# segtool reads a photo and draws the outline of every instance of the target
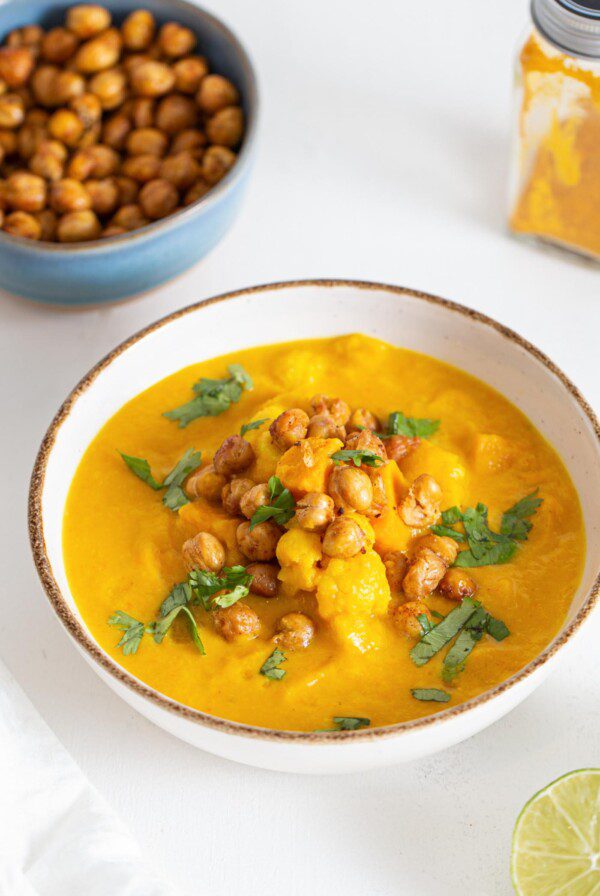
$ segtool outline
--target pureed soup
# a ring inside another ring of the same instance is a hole
[[[187,367],[138,395],[109,420],[85,452],[69,492],[64,521],[64,552],[70,587],[84,620],[98,643],[131,673],[169,697],[216,716],[253,725],[292,730],[350,729],[390,724],[423,716],[479,695],[519,670],[548,644],[563,623],[583,569],[585,537],[578,495],[559,457],[520,411],[494,390],[452,366],[362,335],[263,346]]]

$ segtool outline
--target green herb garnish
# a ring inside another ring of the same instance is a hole
[[[188,582],[195,599],[208,611],[212,610],[215,606],[223,608],[231,606],[239,600],[247,596],[249,592],[249,586],[253,577],[247,573],[245,567],[241,566],[223,567],[221,574],[195,569],[190,573]],[[213,599],[214,595],[218,596]]]
[[[333,721],[335,728],[325,730],[340,731],[354,731],[365,727],[369,727],[371,723],[370,719],[362,717],[333,717]]]
[[[284,653],[279,648],[275,648],[271,655],[267,658],[261,667],[259,673],[272,680],[281,680],[286,674],[285,670],[278,668],[279,665],[287,660]]]
[[[440,420],[408,417],[402,411],[396,411],[389,414],[387,428],[387,432],[380,437],[385,438],[389,438],[395,435],[402,435],[410,437],[430,438],[438,429],[440,425]]]
[[[453,566],[465,568],[504,564],[513,558],[518,546],[518,541],[525,541],[533,525],[528,518],[534,514],[542,502],[537,490],[518,502],[503,514],[500,533],[493,532],[489,527],[487,506],[479,502],[475,508],[467,507],[463,512],[456,506],[448,509],[442,513],[442,523],[430,528],[435,534],[453,538],[458,542],[468,541],[468,549],[459,553]],[[465,534],[451,527],[462,522]]]
[[[424,634],[430,631],[434,626],[430,619],[424,614],[419,614],[416,618],[420,625],[421,629]]]
[[[354,463],[355,466],[359,467],[364,464],[371,467],[377,467],[383,465],[384,461],[379,455],[372,451],[367,449],[363,450],[352,450],[344,449],[333,453],[330,457],[337,466],[343,462]]]
[[[262,419],[243,424],[240,430],[240,435],[244,436],[247,432],[259,429],[264,423],[268,422],[269,418],[264,418]]]
[[[192,386],[195,397],[188,402],[170,411],[164,413],[165,418],[178,422],[181,429],[185,427],[194,420],[202,417],[219,415],[228,410],[231,404],[239,401],[244,389],[251,390],[254,386],[251,378],[241,365],[232,364],[228,366],[229,377],[222,379],[212,379],[202,378]]]
[[[447,692],[443,690],[434,688],[415,688],[411,690],[411,694],[415,699],[426,702],[436,702],[445,703],[450,701],[451,695]]]
[[[144,623],[137,620],[122,611],[118,610],[109,617],[108,624],[114,626],[124,632],[123,636],[118,643],[116,647],[122,647],[124,655],[135,654],[140,644],[146,629]]]
[[[197,452],[192,449],[188,449],[176,465],[167,475],[162,483],[157,482],[152,475],[149,463],[146,459],[133,457],[120,452],[122,458],[131,471],[154,490],[166,489],[163,499],[163,504],[171,510],[176,511],[189,502],[182,485],[187,477],[201,465],[201,452]]]
[[[410,651],[410,656],[417,667],[425,664],[447,644],[452,640],[480,605],[479,603],[469,598],[465,598],[460,605],[449,612],[447,616],[423,636]]]
[[[487,625],[486,629],[488,634],[495,640],[498,642],[503,640],[510,635],[510,631],[504,622],[488,615]]]
[[[539,488],[532,493],[519,501],[510,508],[503,514],[501,524],[501,533],[514,539],[519,540],[526,540],[533,524],[528,520],[537,510],[542,503],[542,499],[538,498]]]
[[[148,626],[148,632],[152,634],[156,643],[160,644],[171,627],[178,615],[182,614],[187,618],[193,640],[200,653],[205,656],[205,650],[199,634],[198,627],[194,615],[187,605],[182,604],[174,607],[171,611],[161,618]]]
[[[270,493],[270,503],[258,508],[253,515],[250,522],[250,531],[259,524],[269,519],[273,519],[278,525],[283,525],[289,521],[293,516],[295,511],[295,501],[293,496],[289,490],[284,487],[280,479],[273,475],[268,481],[268,485]]]
[[[467,659],[473,649],[486,631],[489,615],[483,607],[479,607],[468,620],[444,659],[442,669],[442,677],[444,681],[451,682],[458,672],[463,670]]]

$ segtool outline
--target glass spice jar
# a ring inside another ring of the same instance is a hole
[[[518,55],[516,70],[517,113],[513,157],[509,224],[516,234],[555,244],[600,262],[600,0],[531,0],[532,25]]]

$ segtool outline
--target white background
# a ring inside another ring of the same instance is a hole
[[[221,245],[193,271],[152,294],[116,306],[73,313],[47,309],[3,294],[0,303],[0,356],[2,392],[0,559],[3,598],[0,655],[89,777],[126,820],[153,861],[184,890],[215,894],[379,894],[383,896],[510,896],[508,868],[511,831],[521,805],[550,779],[577,767],[599,764],[598,661],[600,614],[595,614],[558,672],[520,708],[482,734],[438,756],[396,768],[345,778],[300,778],[250,769],[205,755],[163,733],[138,716],[103,685],[69,643],[49,609],[33,570],[25,530],[27,480],[40,438],[62,398],[92,363],[133,331],[176,308],[221,291],[267,281],[319,276],[376,279],[434,292],[484,310],[545,349],[599,408],[598,349],[600,282],[597,269],[517,243],[504,229],[513,53],[527,20],[526,0],[432,2],[333,0],[223,0],[213,8],[239,32],[257,63],[262,88],[263,112],[258,161],[241,217]]]

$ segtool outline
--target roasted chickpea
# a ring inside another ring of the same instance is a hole
[[[246,518],[251,519],[254,514],[260,507],[269,505],[271,499],[269,486],[265,483],[254,486],[243,494],[240,503],[240,509],[242,513]]]
[[[85,129],[89,128],[101,120],[102,114],[102,107],[98,98],[92,93],[84,93],[79,96],[73,98],[69,103],[70,107],[80,119]]]
[[[64,178],[50,185],[49,196],[49,203],[52,208],[60,214],[69,212],[87,210],[91,208],[91,197],[83,185],[79,181],[72,178]]]
[[[0,47],[0,79],[6,83],[10,88],[14,88],[24,85],[28,80],[33,70],[35,59],[31,49],[26,47]]]
[[[174,136],[171,145],[170,151],[173,156],[183,151],[187,151],[191,153],[196,160],[201,159],[206,143],[206,137],[203,132],[195,128],[190,128],[182,131]]]
[[[7,178],[4,190],[5,198],[8,206],[19,211],[34,212],[43,209],[46,203],[47,191],[46,184],[42,177],[25,171],[16,171]]]
[[[335,515],[334,506],[334,502],[330,496],[319,492],[311,492],[302,497],[296,504],[296,519],[300,527],[308,531],[315,532],[321,532],[325,530],[334,519]]]
[[[456,559],[458,552],[458,545],[456,541],[450,537],[440,536],[431,533],[419,538],[411,553],[416,557],[422,549],[427,548],[431,550],[439,556],[446,564],[446,566],[451,566]]]
[[[64,215],[59,219],[57,227],[57,234],[59,242],[81,242],[95,240],[100,236],[101,230],[101,226],[99,221],[94,212],[88,209],[86,210],[70,212]]]
[[[185,151],[174,155],[170,155],[163,159],[160,166],[160,176],[171,183],[179,190],[186,190],[199,179],[201,168],[190,152]]]
[[[43,29],[38,25],[26,25],[21,28],[11,31],[7,37],[6,44],[11,47],[19,47],[26,46],[35,47],[40,44],[44,34]]]
[[[236,105],[239,101],[239,95],[235,86],[225,77],[215,74],[208,74],[201,80],[196,99],[197,103],[203,112],[212,115],[226,107]]]
[[[275,556],[277,544],[282,534],[280,528],[270,519],[255,526],[250,530],[251,522],[245,521],[238,526],[236,534],[238,546],[244,555],[253,561],[271,561]]]
[[[293,408],[282,412],[271,424],[269,430],[273,442],[280,450],[285,451],[293,445],[306,438],[309,421],[309,416],[301,409],[297,408]]]
[[[346,437],[346,428],[336,423],[333,417],[328,414],[319,414],[311,417],[309,423],[307,437],[326,438],[324,439],[337,438],[344,441]]]
[[[121,113],[117,113],[103,123],[102,134],[102,142],[107,145],[116,150],[124,150],[128,136],[132,129],[132,125],[129,119]]]
[[[154,18],[151,13],[143,9],[132,12],[125,20],[121,29],[125,48],[132,51],[142,51],[148,48],[151,44],[153,40],[156,26]]]
[[[183,544],[182,554],[185,565],[189,571],[196,569],[219,573],[225,564],[225,549],[219,540],[211,534],[206,532],[201,532],[189,539]]]
[[[101,122],[98,122],[86,130],[85,130],[78,144],[79,148],[83,149],[91,147],[98,143],[98,141],[101,135],[102,127]]]
[[[224,476],[216,472],[213,463],[203,468],[192,473],[187,480],[185,488],[188,495],[193,498],[204,498],[209,501],[214,502],[219,502],[221,498],[221,494],[226,484],[226,480]]]
[[[131,156],[150,154],[162,157],[168,149],[168,139],[166,135],[156,128],[150,127],[133,129],[126,140],[126,149]]]
[[[197,108],[193,100],[188,97],[174,94],[164,97],[157,105],[155,120],[156,126],[166,133],[172,135],[195,126],[198,116]]]
[[[34,214],[40,226],[41,232],[40,239],[44,241],[54,241],[56,238],[58,218],[55,212],[50,209],[45,209]]]
[[[222,488],[221,494],[221,498],[224,510],[232,516],[238,516],[241,512],[240,506],[243,495],[248,491],[254,487],[255,483],[251,479],[243,478],[234,479]]]
[[[23,123],[25,116],[25,110],[23,100],[17,95],[7,93],[0,97],[0,128],[14,129],[18,127]]]
[[[46,114],[44,110],[37,110],[33,109],[35,102],[32,92],[28,86],[21,86],[16,88],[12,91],[13,95],[19,97],[23,103],[23,107],[26,113],[25,117],[25,121],[29,120],[27,116],[36,115],[37,111],[42,115]]]
[[[220,608],[213,613],[213,623],[218,634],[229,642],[237,640],[250,640],[256,637],[260,631],[260,620],[255,611],[242,601],[239,601],[227,608]]]
[[[198,90],[201,80],[207,75],[209,70],[207,61],[204,57],[196,56],[191,56],[186,58],[180,59],[174,64],[173,69],[175,76],[175,88],[182,93],[194,95]]]
[[[18,138],[14,131],[7,129],[0,129],[0,145],[4,151],[5,156],[10,156],[17,152],[18,144]]]
[[[402,630],[408,636],[415,639],[420,639],[425,633],[418,617],[424,616],[431,621],[431,613],[428,607],[422,601],[414,600],[395,607],[391,610],[392,618],[396,626]]]
[[[197,201],[205,196],[209,192],[210,188],[203,180],[199,179],[186,191],[183,201],[183,205],[187,206]]]
[[[364,550],[366,540],[365,533],[356,521],[349,517],[340,516],[328,526],[323,538],[323,553],[330,557],[345,559],[349,559]]]
[[[121,105],[125,97],[127,84],[125,76],[118,68],[112,68],[98,73],[92,77],[89,83],[89,89],[98,99],[103,110],[111,110]]]
[[[420,444],[420,437],[411,437],[400,435],[393,435],[385,440],[386,451],[389,459],[398,463],[404,458],[410,455]]]
[[[224,177],[234,164],[236,160],[236,155],[228,148],[221,146],[209,146],[202,157],[201,173],[204,180],[211,185],[215,185]]]
[[[12,235],[34,240],[39,240],[41,237],[41,226],[37,219],[31,214],[19,210],[7,215],[4,221],[2,230]]]
[[[52,84],[53,96],[53,105],[60,106],[70,103],[75,98],[84,94],[85,90],[85,81],[81,75],[71,71],[59,71],[56,75]]]
[[[139,191],[139,186],[137,182],[130,178],[121,176],[116,178],[116,182],[119,190],[120,203],[122,206],[134,204],[136,202]]]
[[[273,564],[263,563],[251,563],[246,568],[246,572],[253,577],[249,587],[251,592],[265,598],[271,598],[277,596],[278,587],[279,583],[278,578],[279,567]]]
[[[145,215],[152,220],[156,220],[165,217],[174,212],[179,203],[179,195],[177,190],[172,184],[165,180],[158,178],[150,181],[144,184],[139,193],[139,203]]]
[[[345,446],[347,450],[370,451],[378,455],[383,461],[387,461],[387,455],[385,446],[383,441],[368,429],[363,430],[351,433],[346,439]]]
[[[103,217],[112,214],[119,204],[119,189],[115,179],[110,177],[102,179],[90,179],[85,181],[84,185],[91,199],[91,206],[93,211],[97,214]]]
[[[356,466],[343,465],[334,467],[331,472],[328,485],[328,491],[333,500],[336,507],[343,510],[348,509],[353,509],[361,513],[365,512],[370,508],[373,498],[373,488],[368,474]]]
[[[400,515],[404,523],[409,527],[420,528],[433,525],[439,516],[442,498],[442,491],[435,479],[427,474],[423,474],[414,481],[408,493],[399,506]]]
[[[159,34],[158,41],[161,52],[168,57],[175,58],[181,57],[187,55],[192,52],[197,42],[196,36],[191,29],[185,27],[175,22],[168,22],[161,27]]]
[[[120,55],[122,42],[120,34],[116,29],[112,28],[102,32],[99,36],[89,39],[79,47],[74,59],[74,64],[77,71],[84,74],[91,74],[114,67],[117,63]]]
[[[57,141],[45,141],[39,145],[39,147],[29,161],[29,168],[35,174],[49,181],[56,181],[62,179],[64,172],[64,156],[61,155],[65,146]]]
[[[56,80],[60,70],[56,66],[45,65],[37,67],[31,77],[30,85],[35,98],[38,102],[47,107],[52,107],[59,104],[56,98]]]
[[[447,568],[445,562],[436,554],[428,548],[423,548],[415,559],[411,562],[403,580],[403,592],[409,600],[421,599],[429,595],[438,585],[445,574]]]
[[[462,569],[454,567],[455,568],[448,569],[438,586],[439,593],[444,597],[451,600],[460,601],[467,597],[471,597],[477,592],[477,585],[473,579]]]
[[[139,205],[133,203],[123,205],[115,214],[110,223],[115,226],[121,227],[128,231],[140,228],[148,224],[149,220],[144,216],[142,210]]]
[[[85,40],[103,31],[109,27],[111,23],[111,14],[107,9],[99,5],[87,4],[82,4],[71,7],[67,10],[66,21],[67,28],[79,37],[80,39]]]
[[[379,430],[381,425],[379,419],[373,414],[365,408],[357,408],[352,413],[347,423],[347,429],[349,433],[364,430],[368,430],[375,432]]]
[[[254,450],[248,441],[237,434],[227,437],[215,454],[213,460],[214,465],[217,472],[229,478],[236,474],[246,470],[253,462],[255,458]]]
[[[309,617],[301,613],[292,612],[281,617],[278,623],[278,633],[274,636],[273,641],[284,650],[293,651],[307,648],[314,637],[315,629],[313,622]]]
[[[394,592],[401,592],[403,579],[408,569],[409,562],[406,554],[401,551],[393,551],[387,553],[383,558],[387,578],[390,589]]]
[[[58,109],[50,118],[48,125],[49,132],[53,138],[62,142],[70,147],[76,146],[83,132],[84,127],[80,119],[73,111],[66,109]]]
[[[155,102],[152,98],[146,97],[139,97],[132,100],[131,107],[129,114],[134,127],[139,128],[152,127],[154,123],[155,106]]]
[[[379,517],[388,503],[388,499],[384,482],[383,477],[379,469],[370,467],[363,468],[369,477],[373,491],[373,500],[371,506],[367,512],[367,516],[374,518]]]
[[[157,178],[160,173],[160,160],[156,155],[148,154],[144,154],[131,157],[123,161],[121,168],[122,174],[139,182],[143,183]]]
[[[77,36],[71,31],[63,27],[56,27],[49,30],[42,38],[40,51],[42,58],[51,63],[60,65],[67,61],[75,52],[79,43]]]
[[[125,229],[125,228],[110,224],[102,230],[100,237],[103,238],[107,238],[115,236],[119,236],[128,232]]]
[[[168,93],[173,89],[175,82],[175,76],[171,68],[165,64],[157,61],[148,61],[140,64],[131,71],[130,78],[132,89],[138,95],[145,97],[154,97],[161,96]]]
[[[30,124],[25,124],[19,130],[17,136],[17,150],[22,159],[30,159],[39,147],[40,144],[47,139],[48,135],[46,127],[42,125]]]
[[[242,138],[244,130],[244,116],[241,108],[236,106],[231,106],[223,109],[214,114],[206,123],[205,129],[208,138],[211,143],[231,148],[235,148],[240,142]]]

